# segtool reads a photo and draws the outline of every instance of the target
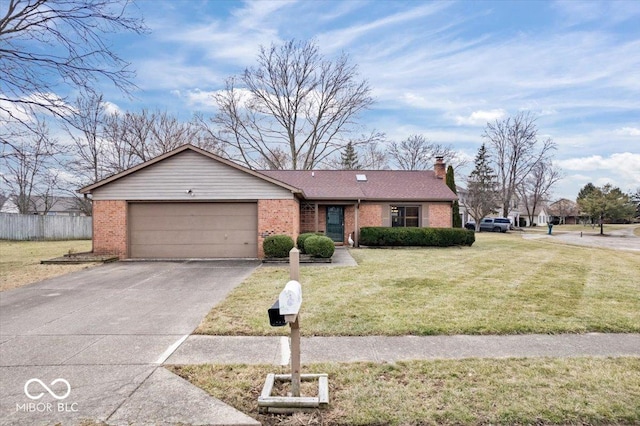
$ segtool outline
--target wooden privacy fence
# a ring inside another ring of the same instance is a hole
[[[29,215],[0,213],[0,239],[25,241],[32,240],[57,240],[92,239],[92,217],[82,216],[61,216]]]

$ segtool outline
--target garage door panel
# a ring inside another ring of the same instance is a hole
[[[155,216],[133,217],[130,223],[131,229],[138,231],[158,231],[170,229],[178,231],[181,230],[206,229],[227,231],[232,232],[248,228],[257,229],[257,218],[255,217],[240,215],[232,216],[175,216],[163,217]]]
[[[164,230],[155,232],[139,231],[135,231],[131,233],[132,240],[136,245],[155,244],[179,244],[180,241],[190,242],[189,245],[226,244],[232,245],[235,244],[256,244],[256,233],[245,230],[238,230],[233,232],[223,231],[212,231],[182,230],[168,231]]]
[[[143,251],[145,254],[144,258],[170,259],[201,258],[235,258],[256,257],[254,256],[247,256],[245,252],[249,249],[248,247],[234,246],[229,246],[222,244],[211,244],[209,245],[172,245],[170,247],[176,255],[172,255],[172,251],[167,250],[169,247],[165,245],[156,245],[132,246],[132,251],[135,250],[139,252]],[[224,256],[219,255],[224,252]]]
[[[131,258],[210,258],[257,257],[257,203],[130,203],[129,208],[129,248]]]
[[[198,202],[186,203],[174,203],[169,202],[165,203],[136,203],[132,204],[139,215],[160,217],[171,216],[183,216],[187,211],[190,215],[199,216],[207,216],[211,215],[211,210],[215,209],[218,215],[229,215],[238,213],[239,211],[249,215],[249,206],[255,206],[254,210],[257,211],[257,207],[255,203],[226,203],[222,202],[214,203],[202,203]],[[237,208],[241,204],[243,208]]]

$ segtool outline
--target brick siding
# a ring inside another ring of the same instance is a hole
[[[93,253],[101,255],[106,254],[119,256],[121,258],[127,258],[127,202],[123,200],[105,200],[97,201],[93,200]]]
[[[373,226],[382,226],[382,205],[378,204],[360,204],[358,212],[358,224],[359,228]],[[359,232],[355,228],[355,205],[347,205],[345,208],[345,215],[344,219],[345,223],[345,231],[344,242],[348,242],[348,237],[351,232]]]
[[[300,208],[298,200],[274,199],[276,200],[258,200],[258,258],[264,258],[263,242],[266,237],[273,235],[290,235],[295,241],[300,231]]]
[[[382,226],[382,205],[378,204],[361,204],[360,206],[358,220],[359,218],[359,226],[363,227]]]
[[[452,228],[452,208],[451,203],[430,203],[429,206],[429,227],[448,228]]]

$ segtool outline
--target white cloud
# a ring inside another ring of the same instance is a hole
[[[582,181],[591,182],[598,186],[608,183],[618,187],[625,192],[636,188],[640,188],[640,153],[622,152],[624,153],[614,153],[608,156],[594,155],[587,157],[574,158],[561,160],[554,162],[564,170],[574,171],[583,178]]]
[[[27,123],[32,121],[33,117],[31,113],[23,105],[16,103],[11,102],[4,100],[0,100],[0,119],[3,121],[10,121],[13,119],[23,122]]]
[[[186,98],[188,105],[192,106],[201,107],[215,107],[214,97],[219,91],[209,91],[201,90],[196,88],[196,89],[187,91],[182,96]]]
[[[362,21],[354,25],[321,34],[318,38],[323,48],[331,50],[339,50],[361,38],[375,31],[380,31],[381,29],[396,26],[401,26],[408,22],[414,21],[415,22],[427,16],[433,15],[445,8],[449,6],[445,1],[441,3],[434,3],[424,4],[414,8],[396,13],[377,19],[366,22]]]
[[[501,119],[508,113],[503,109],[494,109],[490,110],[480,110],[472,112],[469,116],[465,117],[461,116],[456,116],[456,123],[460,125],[483,126],[490,122]]]
[[[640,128],[630,127],[622,127],[624,128],[617,129],[615,132],[616,134],[626,136],[640,136]]]
[[[595,155],[588,157],[576,158],[556,161],[563,169],[579,171],[604,170],[616,169],[627,172],[640,174],[640,154],[625,152],[623,153],[616,153],[612,154],[608,157],[604,157],[600,155]]]
[[[111,115],[123,112],[122,111],[120,107],[114,103],[106,101],[104,103],[105,112],[110,115]]]

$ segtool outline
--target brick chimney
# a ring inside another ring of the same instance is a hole
[[[446,166],[444,162],[444,158],[441,156],[436,156],[436,161],[434,167],[434,171],[437,179],[444,179],[446,175]]]

